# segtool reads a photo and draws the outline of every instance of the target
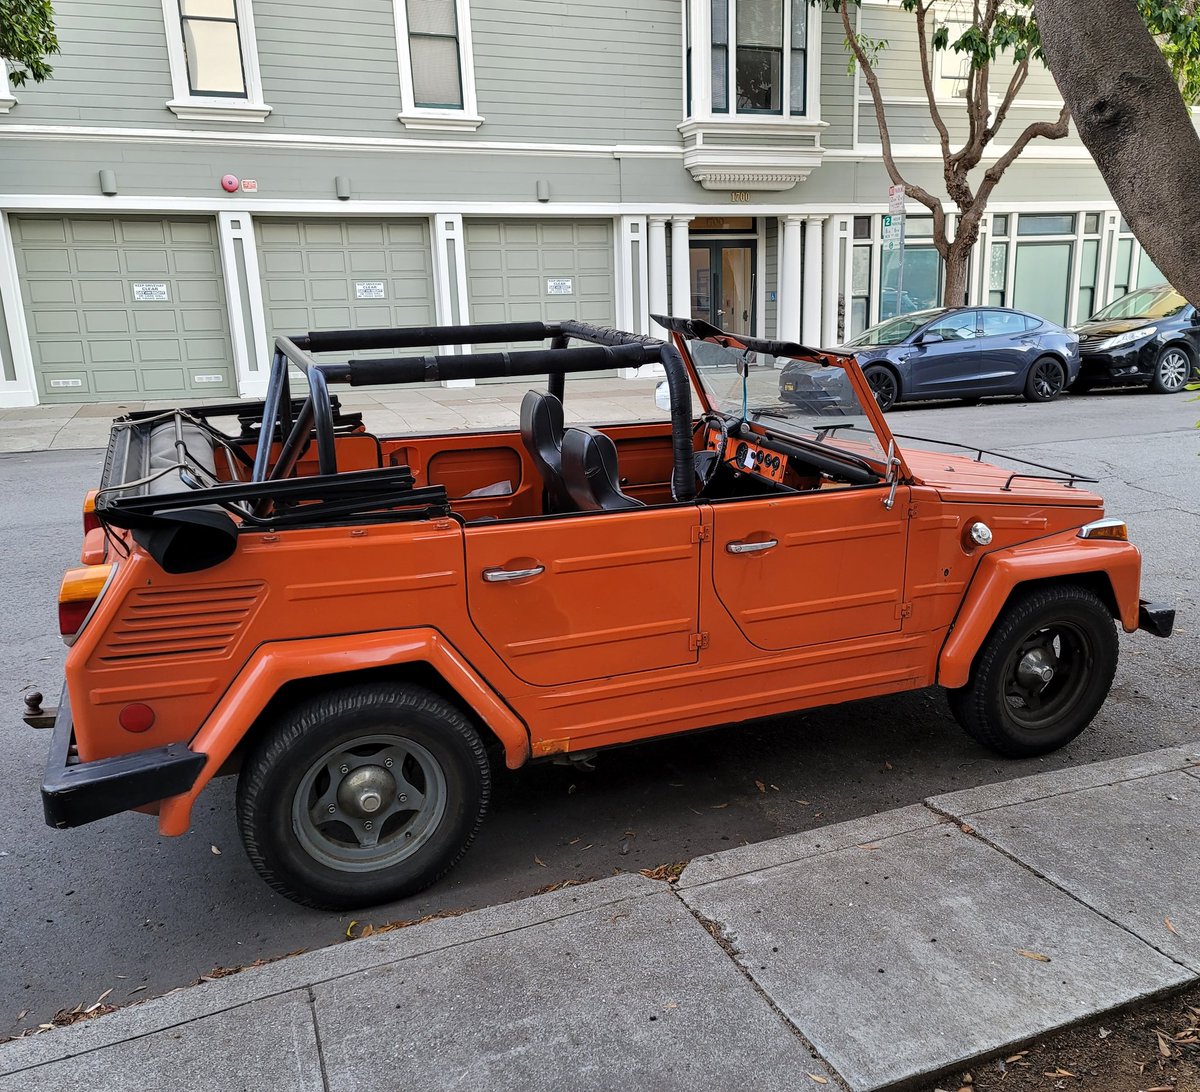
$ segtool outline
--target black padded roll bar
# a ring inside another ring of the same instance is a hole
[[[446,355],[349,361],[347,378],[351,386],[476,378],[494,378],[544,374],[553,370],[587,371],[605,368],[636,367],[657,361],[658,352],[651,353],[642,345],[591,345],[569,350],[569,369],[564,369],[564,350],[550,349],[509,352],[475,353],[467,356]]]
[[[297,346],[310,352],[342,351],[393,348],[409,348],[433,345],[475,344],[501,342],[540,341],[559,334],[559,325],[539,322],[524,322],[381,329],[329,331],[312,332],[292,339]]]

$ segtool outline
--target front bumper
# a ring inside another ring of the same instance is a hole
[[[1157,354],[1158,343],[1155,338],[1146,343],[1137,343],[1098,353],[1089,353],[1081,348],[1081,360],[1080,377],[1092,382],[1117,384],[1126,383],[1149,382],[1152,377]]]
[[[47,825],[62,829],[78,826],[189,791],[205,763],[205,756],[191,751],[181,743],[81,763],[73,755],[74,731],[68,693],[65,686],[52,730],[50,749],[42,789],[43,806]]]
[[[1139,606],[1138,628],[1159,637],[1168,637],[1172,634],[1175,615],[1174,607],[1161,603],[1155,603],[1140,599]]]

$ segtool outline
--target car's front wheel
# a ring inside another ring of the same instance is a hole
[[[952,714],[968,734],[992,750],[1009,757],[1027,757],[1054,751],[1079,735],[1093,719],[1108,695],[1117,666],[1118,644],[1113,617],[1104,602],[1092,590],[1075,584],[1054,584],[1035,589],[1016,598],[999,617],[977,655],[966,687],[947,691]]]
[[[1046,356],[1036,359],[1030,369],[1026,382],[1024,395],[1027,400],[1033,402],[1048,402],[1058,397],[1066,387],[1066,375],[1062,365],[1055,357]]]
[[[899,384],[895,374],[888,368],[881,365],[871,365],[864,369],[863,373],[872,391],[881,410],[886,411],[892,408],[899,397]]]
[[[1149,388],[1156,393],[1176,393],[1184,388],[1192,371],[1192,360],[1186,349],[1179,345],[1167,345],[1160,353],[1155,365]]]
[[[481,737],[458,708],[423,687],[396,683],[374,683],[330,690],[290,708],[263,736],[246,757],[238,782],[237,811],[243,841],[252,865],[271,886],[289,898],[309,906],[331,909],[362,907],[407,896],[429,886],[453,866],[470,845],[486,811],[490,793],[490,768]]]

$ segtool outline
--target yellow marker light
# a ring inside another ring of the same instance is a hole
[[[66,570],[60,588],[58,610],[59,614],[60,632],[69,645],[78,635],[111,578],[116,566],[112,564],[101,564]]]
[[[1128,541],[1128,531],[1125,521],[1113,518],[1104,518],[1085,525],[1078,531],[1078,538],[1091,539]]]

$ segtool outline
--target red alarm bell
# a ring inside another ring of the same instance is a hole
[[[231,174],[227,174],[222,177],[221,182],[222,188],[227,192],[233,193],[237,191],[240,183],[238,178]]]

